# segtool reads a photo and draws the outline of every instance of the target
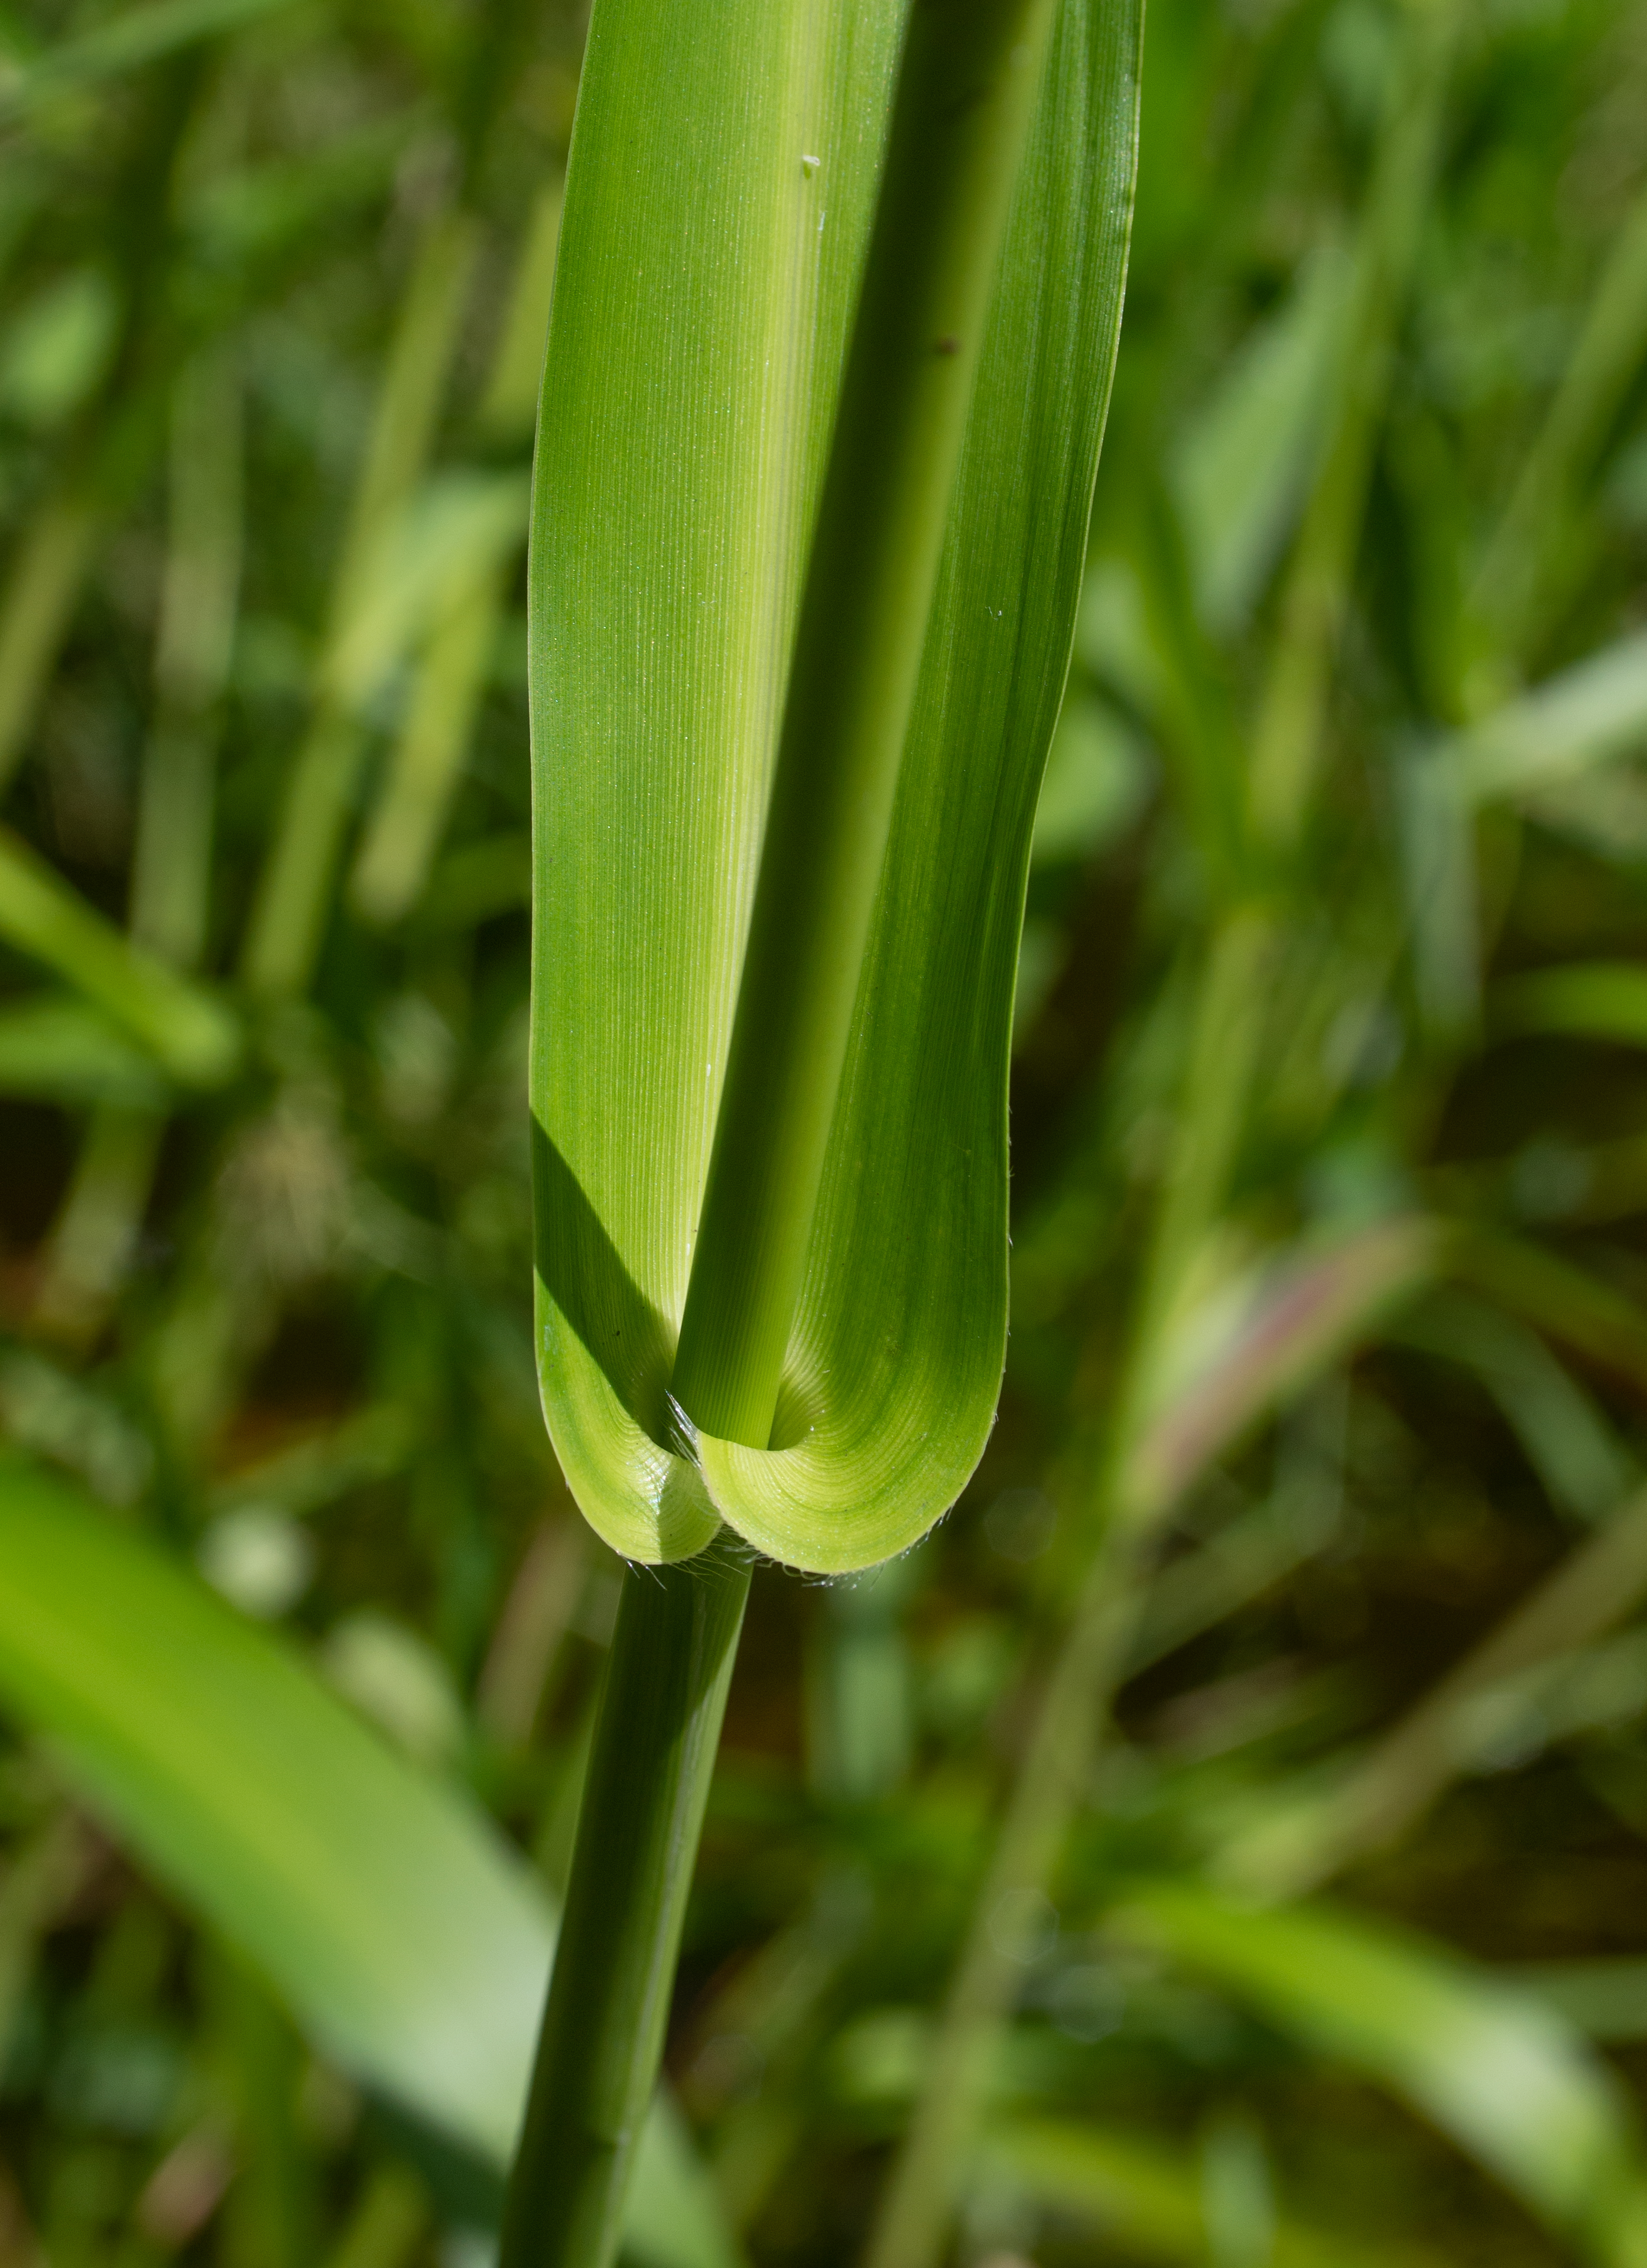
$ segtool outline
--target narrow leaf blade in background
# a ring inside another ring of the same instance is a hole
[[[91,1801],[174,1891],[205,1915],[274,1984],[327,2054],[494,2167],[506,2163],[519,2118],[553,1937],[553,1917],[542,1890],[478,1811],[386,1748],[287,1646],[241,1619],[202,1585],[61,1482],[12,1456],[0,1469],[0,1692],[11,1708],[49,1739]],[[640,2154],[635,2215],[644,2256],[660,2268],[727,2268],[732,2257],[677,2126],[651,2138]]]
[[[1130,1892],[1114,1918],[1119,1929],[1211,1977],[1296,2038],[1389,2088],[1448,2133],[1549,2223],[1607,2259],[1625,2260],[1641,2231],[1643,2205],[1636,2169],[1636,2139],[1619,2087],[1579,2035],[1545,2005],[1389,1926],[1320,1906],[1267,1907],[1233,1901],[1186,1881]]]

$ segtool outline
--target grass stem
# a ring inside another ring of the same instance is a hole
[[[688,1889],[751,1575],[746,1556],[718,1544],[690,1562],[627,1568],[585,1788],[558,1945],[528,2102],[505,2210],[499,2268],[607,2268],[617,2251],[627,2176],[656,2082]]]

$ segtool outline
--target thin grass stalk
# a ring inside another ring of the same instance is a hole
[[[422,894],[461,778],[497,635],[507,575],[516,563],[491,568],[456,600],[431,636],[417,669],[403,723],[390,758],[382,797],[374,812],[349,880],[349,901],[361,918],[384,927],[402,918]]]
[[[1537,627],[1551,580],[1551,537],[1559,537],[1578,481],[1597,455],[1647,353],[1647,199],[1642,195],[1617,238],[1594,290],[1577,343],[1485,554],[1471,600],[1501,652],[1477,692],[1477,711],[1507,697],[1514,666]]]
[[[1358,247],[1352,312],[1346,328],[1338,404],[1283,592],[1277,646],[1261,702],[1248,782],[1249,819],[1256,843],[1274,858],[1292,857],[1301,836],[1325,740],[1327,703],[1348,608],[1375,440],[1437,160],[1457,11],[1451,0],[1437,0],[1413,16],[1376,162]]]
[[[218,710],[227,689],[238,606],[244,536],[242,385],[232,350],[212,350],[183,368],[175,389],[170,460],[170,534],[155,667],[156,718],[142,785],[132,880],[131,931],[136,941],[180,968],[198,968],[204,954],[209,917]]]
[[[106,1104],[94,1111],[81,1142],[72,1176],[50,1233],[42,1278],[31,1318],[39,1331],[70,1346],[85,1346],[96,1337],[131,1266],[158,1165],[165,1123],[163,1112]]]
[[[429,460],[456,348],[478,240],[478,224],[461,210],[430,223],[418,253],[394,335],[332,592],[326,642],[327,657],[335,652],[367,598],[395,520]],[[250,990],[270,998],[298,997],[307,989],[320,952],[340,851],[366,750],[364,721],[324,695],[297,755],[275,840],[261,879],[242,953],[242,976]]]
[[[26,752],[40,703],[73,620],[100,529],[118,519],[146,470],[151,372],[166,365],[175,352],[165,280],[174,235],[172,204],[177,156],[195,112],[202,81],[197,58],[185,56],[159,73],[150,101],[143,107],[105,210],[107,262],[121,277],[125,303],[119,335],[104,374],[62,444],[55,478],[16,555],[0,607],[0,793]]]
[[[1128,1331],[1119,1389],[1084,1517],[1096,1548],[1070,1623],[1039,1702],[1004,1818],[967,1930],[911,2122],[897,2155],[864,2256],[864,2268],[937,2268],[952,2214],[955,2176],[977,2116],[982,2071],[1024,1972],[1011,1946],[1011,1914],[1052,1881],[1124,1670],[1158,1537],[1179,1498],[1140,1499],[1131,1485],[1129,1461],[1153,1373],[1188,1275],[1223,1208],[1246,1118],[1260,1052],[1268,968],[1279,939],[1278,914],[1268,902],[1248,897],[1228,909],[1216,926],[1202,968],[1170,1161]],[[1270,856],[1290,861],[1302,834],[1320,758],[1333,664],[1342,638],[1382,393],[1437,160],[1453,17],[1446,7],[1417,21],[1385,129],[1361,239],[1361,284],[1339,401],[1283,594],[1281,642],[1262,698],[1249,777],[1248,831]]]
[[[1055,1872],[1089,1777],[1098,1717],[1126,1663],[1139,1610],[1147,1546],[1143,1532],[1111,1526],[1089,1566],[1071,1625],[1037,1710],[929,2056],[927,2075],[872,2227],[862,2268],[935,2268],[944,2253],[953,2208],[957,2171],[969,2146],[995,2037],[1023,1982],[1027,1949],[1017,1937]]]
[[[349,898],[360,918],[386,926],[403,917],[422,895],[462,774],[496,643],[513,562],[491,567],[456,599],[430,637],[416,672],[404,720],[350,877]],[[477,425],[488,450],[511,453],[530,447],[558,242],[564,184],[556,179],[541,192],[521,245],[510,302],[494,352]]]
[[[886,158],[805,587],[749,941],[674,1374],[674,1394],[688,1424],[761,1447],[768,1441],[880,870],[989,298],[1052,24],[1052,0],[966,0],[952,9],[914,11],[901,60]],[[656,2079],[678,1942],[714,1750],[719,1712],[707,1677],[665,1670],[720,1598],[726,1677],[744,1602],[717,1547],[696,1562],[629,1574],[600,1712],[530,2102],[505,2219],[501,2268],[606,2268],[616,2252],[629,2145]]]
[[[584,1789],[558,1946],[524,2125],[504,2214],[499,2268],[603,2268],[615,2255],[631,2160],[655,2088],[688,1890],[751,1576],[747,1554],[718,1545],[693,1561],[671,1566],[627,1568]]]
[[[1517,1676],[1585,1646],[1631,1616],[1647,1588],[1647,1493],[1636,1487],[1612,1513],[1599,1530],[1570,1553],[1408,1711],[1334,1791],[1303,1810],[1265,1823],[1225,1854],[1219,1873],[1266,1897],[1298,1896],[1317,1889],[1356,1859],[1388,1848],[1415,1823],[1451,1780],[1468,1767],[1473,1751],[1464,1731],[1470,1708]]]
[[[215,763],[220,705],[228,681],[239,593],[244,530],[242,387],[233,353],[213,348],[183,368],[174,391],[169,468],[169,539],[155,667],[156,713],[141,784],[131,892],[130,932],[137,946],[180,970],[198,968],[204,953],[210,909]],[[65,1200],[52,1230],[33,1320],[54,1336],[83,1343],[96,1333],[126,1274],[149,1198],[164,1129],[163,1113],[106,1107],[93,1113]]]
[[[99,526],[99,515],[79,481],[64,483],[44,501],[22,540],[0,604],[0,792],[7,785],[25,755],[43,693],[78,600]]]

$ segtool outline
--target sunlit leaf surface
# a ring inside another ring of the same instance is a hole
[[[13,1457],[0,1468],[0,1696],[48,1737],[91,1802],[166,1882],[256,1964],[330,2056],[497,2169],[506,2163],[521,2110],[553,1936],[553,1915],[541,1889],[477,1810],[391,1751],[312,1673],[291,1647],[242,1620],[204,1587],[66,1487]],[[652,2132],[639,2158],[632,2239],[658,2268],[722,2268],[732,2257],[676,2124]]]
[[[772,1444],[764,1451],[702,1440],[700,1467],[676,1454],[666,1396],[736,995],[798,580],[864,244],[900,11],[881,0],[848,18],[747,4],[689,18],[670,6],[615,5],[599,17],[587,60],[568,192],[538,454],[532,665],[538,867],[533,1079],[543,1391],[556,1447],[587,1516],[627,1556],[656,1561],[695,1552],[724,1518],[765,1552],[813,1569],[860,1567],[909,1544],[954,1499],[988,1438],[1005,1332],[1005,1077],[1015,961],[1036,788],[1063,683],[1119,313],[1131,180],[1138,18],[1129,7],[1063,8],[990,320],[896,806],[893,836]]]

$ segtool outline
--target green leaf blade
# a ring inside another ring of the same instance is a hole
[[[200,1581],[67,1485],[11,1453],[0,1464],[0,1703],[53,1742],[78,1788],[149,1867],[254,1963],[318,2043],[344,2067],[501,2173],[515,2144],[555,1929],[550,1902],[520,1859],[461,1795],[389,1749],[285,1643],[239,1616]],[[737,2254],[678,2115],[664,2101],[646,2123],[625,2242],[647,2268],[735,2268]]]
[[[473,2146],[497,2157],[508,2148],[531,2051],[534,1992],[548,1966],[551,1927],[540,1895],[472,1817],[392,1755],[288,1653],[60,1484],[11,1462],[0,1480],[0,1689],[70,1754],[76,1778],[184,1895],[216,1918],[303,2012],[339,2058]]]
[[[572,163],[544,400],[534,528],[533,706],[539,836],[533,1086],[538,1167],[540,1371],[552,1435],[586,1516],[628,1556],[658,1560],[696,1550],[723,1517],[759,1550],[825,1572],[872,1564],[914,1542],[965,1485],[991,1425],[1005,1340],[1005,1086],[1012,989],[1036,789],[1062,691],[1121,299],[1134,165],[1138,16],[1070,1],[1062,11],[985,342],[772,1444],[763,1451],[699,1436],[696,1466],[675,1453],[667,1394],[751,901],[795,589],[867,218],[868,168],[900,11],[882,8],[811,66],[831,98],[801,148],[820,167],[790,176],[791,121],[749,51],[679,106],[690,122],[701,103],[728,141],[695,177],[692,241],[676,251],[666,301],[637,288],[587,341],[594,260],[615,261],[592,190],[619,88],[594,40]],[[642,276],[679,225],[629,181],[622,255]],[[797,292],[814,312],[807,364],[779,376],[750,349],[788,322]],[[793,250],[795,210],[813,181],[849,185],[848,208],[825,203],[824,254]],[[720,197],[728,210],[719,274],[687,272]],[[781,415],[790,446],[784,472],[768,471],[749,438]],[[640,450],[658,499],[619,496],[623,449]],[[630,357],[650,382],[622,419],[609,400]],[[690,341],[717,383],[687,392],[680,365]],[[712,67],[702,55],[673,66],[690,91]],[[636,0],[597,21],[632,30]],[[765,17],[753,47],[781,36]]]

